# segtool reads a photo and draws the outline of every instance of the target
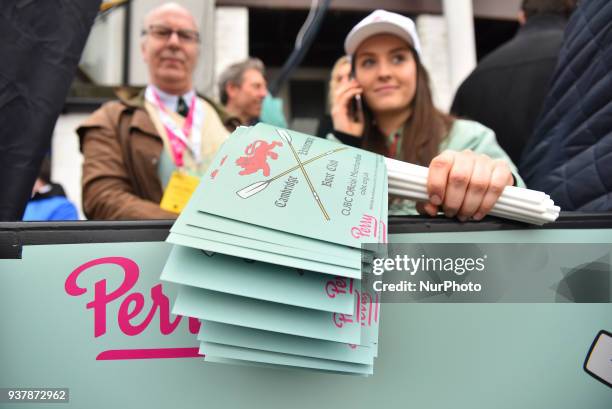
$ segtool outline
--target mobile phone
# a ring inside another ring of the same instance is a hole
[[[360,94],[350,99],[348,110],[349,116],[353,122],[359,122],[362,115],[361,115],[363,111],[362,98]],[[355,78],[355,64],[353,59],[351,56],[350,61],[350,68],[349,79],[351,80]]]
[[[363,109],[361,95],[359,95],[359,94],[352,98],[351,99],[349,106],[349,114],[351,119],[355,122],[359,122],[361,117],[361,114]]]

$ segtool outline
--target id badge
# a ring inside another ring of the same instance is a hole
[[[173,171],[160,203],[160,207],[164,210],[178,214],[183,210],[199,183],[199,178],[176,170]]]

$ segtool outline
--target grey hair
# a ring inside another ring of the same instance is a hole
[[[263,62],[257,58],[251,57],[243,61],[233,64],[228,67],[220,74],[218,82],[220,100],[223,105],[226,105],[228,101],[228,95],[226,89],[227,84],[232,84],[238,86],[242,85],[243,75],[246,71],[252,69],[256,70],[265,76],[265,70]]]
[[[148,29],[148,23],[152,16],[169,10],[174,11],[179,11],[183,13],[188,16],[191,20],[193,24],[195,29],[198,30],[198,23],[193,15],[189,9],[175,2],[166,2],[152,9],[144,15],[143,24],[143,29]]]

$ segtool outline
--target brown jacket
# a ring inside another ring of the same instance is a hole
[[[163,193],[158,173],[158,166],[164,143],[144,107],[144,95],[141,91],[138,95],[124,91],[119,95],[120,100],[106,103],[89,117],[77,130],[80,140],[81,150],[84,156],[82,180],[83,211],[89,219],[115,220],[153,219],[174,219],[178,215],[162,210],[159,206]],[[211,104],[222,119],[228,119],[215,104]]]

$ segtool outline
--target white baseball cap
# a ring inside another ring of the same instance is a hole
[[[344,46],[346,54],[353,55],[361,43],[368,38],[374,35],[386,33],[396,35],[413,46],[419,56],[420,54],[420,43],[414,22],[409,18],[396,13],[390,12],[380,9],[373,12],[362,20],[350,31],[345,40]]]

